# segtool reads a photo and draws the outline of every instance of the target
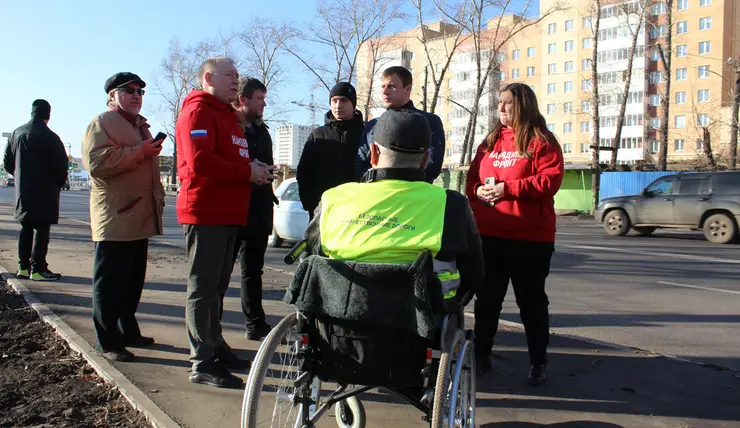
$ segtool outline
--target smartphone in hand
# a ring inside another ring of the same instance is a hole
[[[495,185],[496,183],[495,177],[486,177],[484,181],[484,184],[487,185]],[[495,204],[495,202],[490,202],[488,203],[490,206],[494,206]]]
[[[164,140],[167,136],[168,135],[162,132],[159,132],[154,138],[152,144],[156,147],[157,147],[161,146]]]

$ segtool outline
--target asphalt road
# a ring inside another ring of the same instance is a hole
[[[740,245],[715,245],[704,241],[700,233],[685,231],[657,231],[653,237],[607,237],[596,222],[563,218],[559,222],[557,242],[548,288],[551,305],[551,324],[556,333],[568,334],[729,367],[740,370]],[[89,221],[89,193],[82,191],[62,192],[60,214],[84,223]],[[176,217],[174,197],[167,197],[164,219],[165,235],[156,239],[172,246],[185,247]],[[281,261],[288,248],[267,250],[267,266],[293,271],[295,266],[285,266]],[[503,319],[519,323],[518,311],[510,291],[504,310]],[[12,189],[0,188],[0,203],[13,203]]]

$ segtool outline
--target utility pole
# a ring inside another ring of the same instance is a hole
[[[730,142],[730,169],[735,169],[737,165],[737,154],[738,134],[740,131],[738,121],[738,116],[740,112],[740,59],[734,59],[730,58],[727,62],[732,68],[735,74],[735,85],[732,104],[732,117],[731,121],[732,127],[732,132]]]

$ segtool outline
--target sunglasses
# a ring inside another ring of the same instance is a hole
[[[122,91],[128,94],[132,95],[136,93],[137,93],[141,96],[145,95],[145,90],[140,88],[136,88],[125,86],[127,87],[123,87],[117,88],[117,90]]]

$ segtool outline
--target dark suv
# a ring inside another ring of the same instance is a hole
[[[638,195],[609,198],[600,201],[594,216],[597,220],[604,223],[607,234],[614,236],[624,236],[632,228],[642,235],[648,235],[658,228],[688,228],[694,230],[703,230],[706,238],[710,242],[723,244],[732,242],[738,235],[738,225],[740,221],[740,171],[735,172],[683,173],[661,177],[649,185]]]

